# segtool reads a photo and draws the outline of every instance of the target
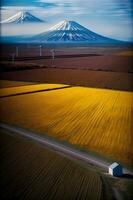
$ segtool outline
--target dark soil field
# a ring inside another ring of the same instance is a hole
[[[1,164],[0,168],[1,172],[1,190],[2,188],[1,197],[2,200],[6,199],[21,199],[30,200],[28,199],[48,200],[53,199],[57,200],[61,199],[66,200],[72,199],[70,200],[83,199],[104,200],[103,191],[104,190],[102,181],[100,177],[96,172],[89,169],[77,163],[55,153],[40,146],[35,143],[26,140],[26,139],[13,136],[9,135],[4,131],[1,130],[0,139],[1,150],[0,152]],[[112,200],[111,195],[108,195],[108,200]]]
[[[130,51],[132,50],[131,46],[87,46],[80,46],[74,47],[70,46],[66,47],[61,47],[59,46],[53,47],[42,45],[41,49],[42,51],[42,56],[51,55],[50,49],[55,49],[55,54],[58,55],[65,55],[84,54],[88,54],[88,53],[92,54],[109,55],[121,53],[124,51],[125,52]],[[18,55],[19,57],[38,56],[40,55],[40,45],[36,45],[26,44],[0,44],[1,50],[1,57],[9,57],[14,53],[16,53],[16,47],[18,47]]]
[[[88,55],[89,56],[80,57],[80,54],[75,57],[61,58],[57,57],[53,62],[51,59],[38,59],[38,58],[35,60],[17,61],[15,63],[16,67],[18,64],[18,66],[23,64],[28,66],[28,64],[30,65],[44,67],[53,67],[53,66],[57,68],[78,69],[86,70],[99,71],[107,71],[120,72],[133,73],[132,57],[130,56],[125,56],[107,55],[92,55],[94,56]]]
[[[130,73],[116,72],[95,71],[75,69],[64,69],[48,68],[44,68],[42,69],[24,70],[20,71],[8,72],[1,73],[1,79],[23,81],[39,82],[44,83],[63,83],[71,85],[78,85],[87,87],[104,88],[119,90],[132,91],[133,89],[133,74]]]
[[[20,199],[30,200],[28,199],[48,200],[53,199],[57,200],[61,199],[65,200],[72,199],[70,200],[84,199],[88,200],[92,199],[95,200],[112,200],[116,199],[116,196],[120,196],[122,199],[131,200],[133,195],[132,190],[133,183],[132,179],[124,178],[119,179],[111,177],[100,172],[95,169],[92,170],[90,167],[79,161],[73,160],[58,154],[37,144],[33,142],[18,136],[12,135],[12,133],[0,129],[0,155],[1,163],[0,167],[1,175],[0,174],[1,182],[1,196],[0,194],[2,200],[13,199]]]
[[[1,53],[1,57],[3,58],[4,56],[3,64],[14,64],[14,65],[19,67],[22,65],[28,65],[38,66],[49,67],[54,66],[58,68],[66,68],[73,69],[71,68],[82,69],[94,70],[111,71],[115,71],[132,73],[133,71],[133,66],[132,53],[131,55],[132,49],[129,47],[85,47],[59,48],[59,47],[55,49],[55,59],[53,63],[52,59],[52,55],[50,51],[51,50],[50,48],[46,48],[42,45],[41,52],[42,52],[40,57],[40,48],[39,46],[15,45],[11,45],[11,43],[8,47],[7,45],[2,46]],[[14,54],[15,58],[15,63],[9,62],[7,62],[7,59],[11,59],[12,55],[13,54]],[[15,55],[16,53],[16,48],[18,48],[18,55]],[[23,59],[27,57],[32,57],[28,59],[30,60],[25,60]],[[21,59],[21,61],[17,61],[17,59]],[[61,57],[64,56],[64,58]],[[46,57],[49,56],[48,58]]]
[[[26,81],[48,83],[63,83],[73,85],[78,85],[87,87],[104,88],[129,91],[133,91],[133,66],[132,51],[131,47],[114,46],[110,47],[97,47],[93,46],[89,47],[79,47],[63,48],[56,47],[55,52],[55,60],[52,60],[50,48],[42,46],[42,57],[39,57],[40,50],[39,46],[23,45],[19,44],[17,46],[12,44],[8,45],[7,44],[2,46],[2,50],[1,55],[3,59],[1,62],[1,69],[2,73],[0,78],[3,79],[18,81]],[[18,46],[18,58],[16,56],[14,61],[10,60],[12,53],[16,53],[16,47]],[[24,60],[24,56],[28,58],[28,60]]]
[[[69,68],[86,69],[90,70],[105,71],[122,72],[133,72],[132,58],[127,56],[127,57],[122,56],[108,55],[104,55],[100,56],[93,56],[81,58],[72,59],[74,58],[55,59],[54,65],[61,68],[66,67],[64,68]],[[46,64],[47,66],[47,63]]]

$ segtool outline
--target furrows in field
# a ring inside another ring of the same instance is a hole
[[[3,113],[1,120],[4,122],[8,122],[36,131],[41,134],[48,134],[61,140],[65,140],[69,142],[86,148],[92,151],[109,156],[114,159],[117,159],[126,163],[131,164],[132,160],[131,158],[133,153],[131,149],[132,121],[133,114],[132,110],[133,104],[133,94],[130,92],[126,92],[107,90],[93,89],[89,88],[75,87],[73,88],[65,89],[48,92],[44,92],[40,93],[7,98],[0,100],[1,109],[1,113]]]
[[[76,163],[65,158],[59,155],[54,152],[47,150],[38,145],[20,137],[15,136],[11,136],[6,133],[1,132],[1,140],[0,140],[2,148],[10,147],[9,152],[4,154],[4,158],[1,160],[2,164],[0,167],[1,169],[2,185],[1,183],[2,191],[2,198],[6,199],[10,198],[15,199],[15,198],[23,200],[24,199],[46,199],[51,200],[54,198],[55,200],[62,199],[66,200],[68,199],[72,200],[79,199],[88,199],[101,200],[102,194],[102,183],[99,175],[94,172],[84,168]],[[13,161],[15,156],[15,162]]]

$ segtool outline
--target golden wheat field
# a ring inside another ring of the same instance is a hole
[[[19,87],[18,86],[10,88],[1,88],[0,91],[0,97],[11,95],[16,94],[20,94],[24,92],[25,93],[31,92],[34,91],[34,92],[39,90],[52,89],[58,88],[66,86],[67,85],[59,84],[37,84],[33,85],[27,85]]]
[[[133,92],[127,92],[101,89],[97,89],[78,87],[72,87],[59,90],[47,91],[39,93],[9,97],[0,99],[1,115],[1,121],[6,122],[34,130],[42,134],[46,133],[61,140],[65,140],[73,144],[78,145],[87,149],[109,157],[128,164],[131,165],[133,156],[133,131],[132,126],[133,112]]]

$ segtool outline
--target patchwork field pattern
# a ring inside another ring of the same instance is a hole
[[[132,125],[133,113],[132,111],[133,107],[133,92],[126,92],[110,90],[86,88],[80,87],[74,87],[65,89],[31,94],[4,98],[0,99],[1,115],[1,121],[24,127],[35,131],[42,134],[48,134],[61,140],[67,141],[71,143],[82,147],[100,154],[108,156],[113,159],[132,165],[133,151]]]
[[[0,97],[11,95],[20,94],[24,92],[24,93],[37,92],[37,91],[50,89],[61,88],[67,85],[59,84],[36,84],[34,85],[29,85],[18,87],[8,88],[4,88],[0,89]]]
[[[45,199],[49,200],[53,199],[58,200],[63,198],[63,200],[74,199],[79,199],[83,200],[85,199],[102,200],[103,194],[102,189],[103,185],[99,175],[92,170],[86,169],[74,162],[55,153],[45,149],[34,143],[28,141],[22,138],[18,138],[13,136],[8,135],[4,132],[1,132],[0,137],[1,152],[0,153],[1,163],[0,167],[1,171],[1,185],[2,189],[1,196],[2,199],[23,199],[27,200],[32,199]]]

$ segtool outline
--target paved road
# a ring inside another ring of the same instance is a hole
[[[31,131],[30,131],[20,128],[9,125],[8,124],[0,123],[0,128],[4,129],[8,131],[10,131],[11,134],[18,134],[22,136],[32,140],[38,143],[56,151],[64,154],[70,157],[78,159],[95,166],[100,168],[106,170],[106,172],[108,171],[108,167],[111,163],[104,161],[100,158],[95,157],[86,153],[82,152],[71,147],[66,146],[60,143],[53,141],[49,139],[44,136],[41,136]],[[124,172],[129,174],[133,174],[132,172],[127,170],[128,169],[124,169]]]

